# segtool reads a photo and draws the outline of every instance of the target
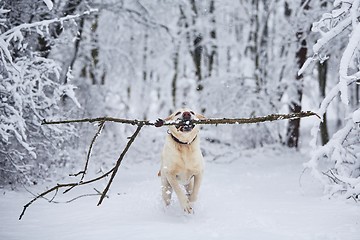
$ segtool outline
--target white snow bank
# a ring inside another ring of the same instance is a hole
[[[110,198],[105,200],[100,207],[95,206],[99,198],[83,198],[69,204],[51,204],[41,200],[30,207],[21,221],[17,220],[24,204],[33,197],[27,192],[3,192],[0,201],[0,239],[35,239],[39,240],[74,239],[140,239],[223,239],[262,239],[273,240],[335,239],[358,240],[360,235],[360,208],[356,204],[340,202],[323,198],[321,186],[311,178],[307,172],[303,175],[299,185],[299,177],[302,171],[302,163],[307,159],[296,152],[278,152],[263,153],[259,150],[256,157],[252,154],[234,159],[227,164],[210,163],[213,159],[209,155],[205,157],[207,161],[205,176],[198,202],[195,206],[195,214],[189,216],[182,213],[176,199],[167,210],[163,206],[160,196],[160,181],[156,175],[159,167],[156,162],[133,164],[124,163],[120,169],[110,192]],[[81,190],[80,192],[69,192],[74,196],[58,194],[57,201],[62,201],[85,192]],[[42,186],[32,191],[39,192],[46,188]],[[232,157],[240,156],[239,152],[233,151]],[[104,187],[105,183],[101,186],[96,186],[99,190]]]

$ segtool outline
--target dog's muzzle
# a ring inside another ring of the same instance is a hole
[[[176,127],[178,131],[185,132],[189,132],[193,130],[195,126],[195,124],[192,124],[190,118],[189,120],[183,119],[182,119],[178,125]]]

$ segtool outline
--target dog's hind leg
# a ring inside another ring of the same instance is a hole
[[[181,206],[185,212],[189,213],[193,213],[193,211],[192,207],[188,198],[182,190],[177,180],[176,181],[176,176],[169,174],[171,175],[167,175],[167,178],[171,186],[175,192],[179,200]]]
[[[193,190],[189,197],[190,202],[195,202],[197,199],[199,191],[200,186],[202,179],[202,174],[197,174],[199,175],[194,176],[194,185]]]
[[[193,176],[190,180],[189,184],[185,185],[185,188],[188,196],[191,195],[192,191],[193,193],[194,183],[194,178]]]
[[[167,207],[170,204],[172,192],[172,188],[168,181],[166,177],[162,175],[161,178],[162,184],[161,189],[162,187],[162,196],[164,201]]]

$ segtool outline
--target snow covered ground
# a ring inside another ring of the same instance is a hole
[[[0,200],[0,240],[17,240],[96,239],[232,239],[317,240],[360,240],[360,206],[350,201],[346,202],[322,196],[322,190],[318,183],[305,172],[301,179],[302,163],[309,158],[296,152],[279,149],[253,152],[249,155],[243,154],[233,161],[221,163],[212,162],[207,156],[206,173],[194,215],[183,215],[176,198],[168,209],[161,203],[159,180],[157,176],[158,164],[154,162],[130,163],[124,162],[118,173],[110,192],[110,198],[105,200],[100,207],[96,206],[99,197],[88,197],[66,204],[50,204],[46,201],[40,200],[29,207],[22,221],[17,220],[23,205],[31,199],[31,194],[25,191],[12,192],[3,190]],[[82,188],[79,193],[75,191],[65,195],[58,195],[56,201],[65,201],[85,192]],[[40,186],[29,189],[34,192],[41,192],[47,186]],[[90,187],[87,192],[93,191]]]

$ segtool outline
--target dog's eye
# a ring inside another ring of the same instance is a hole
[[[178,112],[174,115],[177,116],[181,114],[181,112]]]
[[[189,112],[193,115],[194,115],[196,114],[192,111]]]

